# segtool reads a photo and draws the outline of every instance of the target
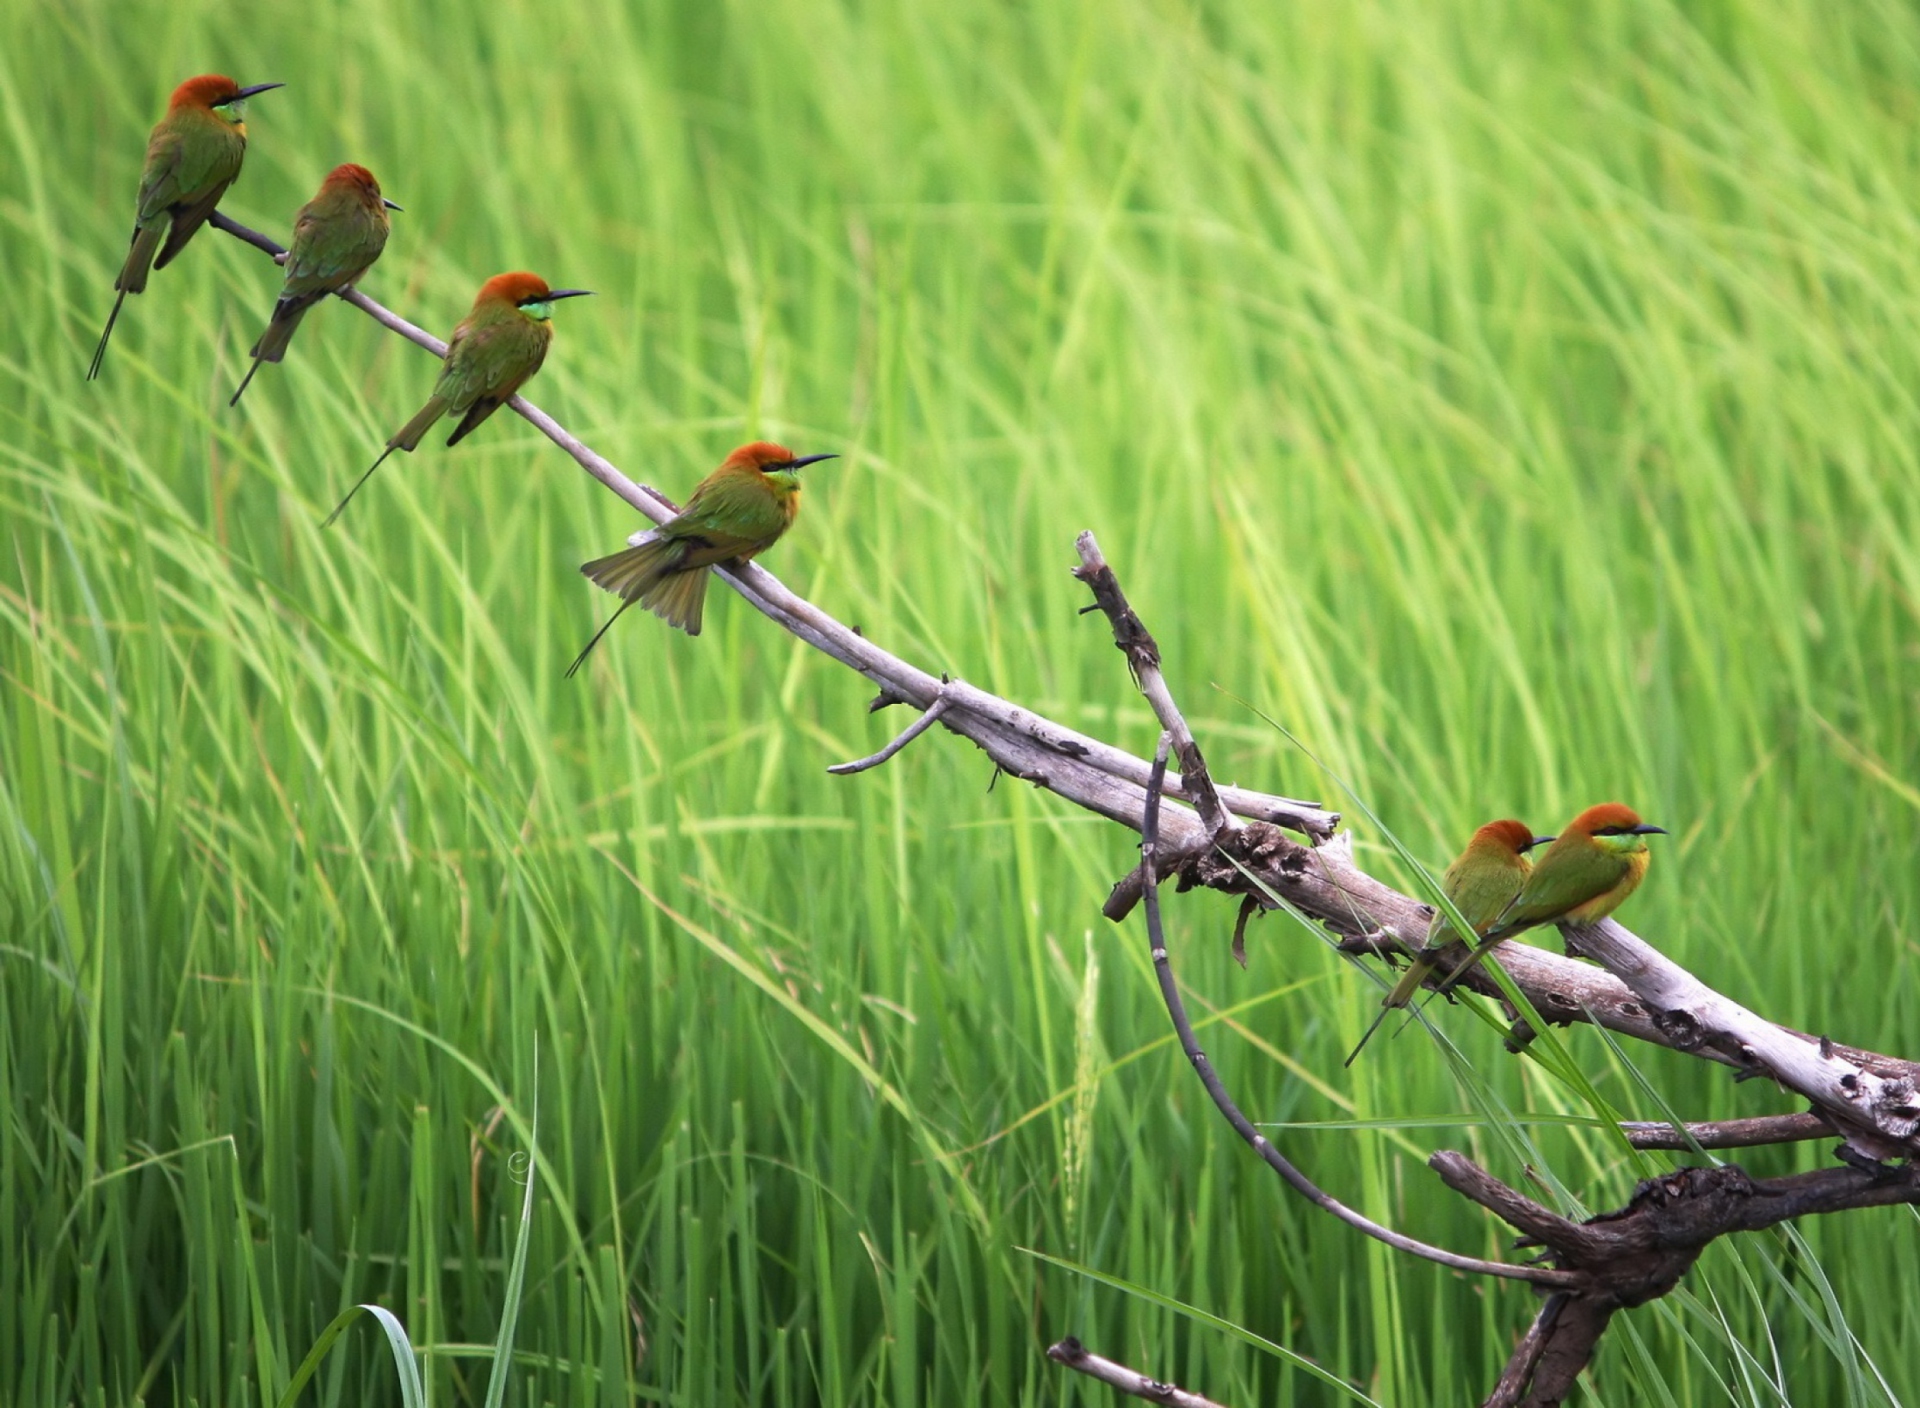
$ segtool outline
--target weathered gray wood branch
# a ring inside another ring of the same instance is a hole
[[[1224,806],[1191,729],[1174,700],[1162,672],[1158,645],[1127,601],[1093,534],[1086,530],[1075,541],[1082,565],[1072,571],[1093,593],[1096,607],[1106,614],[1113,629],[1116,645],[1126,658],[1131,675],[1171,740],[1173,751],[1198,817],[1211,838],[1238,826]]]
[[[734,590],[781,627],[880,686],[882,704],[902,703],[924,711],[942,697],[948,702],[939,723],[974,742],[1004,773],[1052,791],[1079,806],[1137,830],[1142,824],[1148,761],[1052,721],[958,679],[946,681],[883,650],[793,592],[758,563],[715,569]],[[526,398],[517,394],[507,404],[565,451],[596,480],[653,523],[664,523],[676,512],[669,500],[632,480]],[[1332,835],[1340,817],[1316,804],[1229,786],[1214,789],[1225,809],[1245,818],[1292,829],[1317,840]],[[353,288],[340,295],[384,326],[440,357],[446,344]],[[211,225],[273,256],[285,252],[278,243],[216,212]],[[1183,803],[1199,799],[1182,776],[1169,773],[1163,795]],[[1199,837],[1201,824],[1192,812],[1176,809],[1185,822],[1169,821],[1169,831]]]
[[[1803,1097],[1828,1116],[1859,1153],[1878,1160],[1920,1150],[1919,1065],[1828,1041],[1771,1023],[1719,994],[1614,921],[1593,928],[1563,931],[1566,942],[1604,967],[1517,942],[1500,943],[1491,954],[1541,1016],[1552,1022],[1590,1021],[1636,1039],[1764,1076]],[[1261,885],[1344,939],[1352,951],[1412,953],[1424,942],[1432,909],[1358,869],[1345,833],[1330,843],[1308,849],[1269,827],[1249,825],[1191,854],[1181,868],[1181,887],[1203,886],[1237,894],[1262,894]],[[1493,975],[1471,970],[1460,985],[1504,1001]]]
[[[1166,1382],[1159,1381],[1119,1363],[1091,1353],[1076,1338],[1068,1337],[1050,1346],[1046,1352],[1049,1358],[1069,1368],[1105,1383],[1128,1395],[1174,1408],[1223,1408],[1219,1404]]]
[[[1677,1127],[1669,1122],[1623,1121],[1621,1128],[1636,1149],[1675,1151],[1755,1147],[1836,1137],[1837,1131],[1830,1121],[1817,1113],[1802,1113],[1707,1122],[1687,1122]]]

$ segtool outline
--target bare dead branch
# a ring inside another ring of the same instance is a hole
[[[948,710],[950,702],[943,694],[881,750],[864,758],[830,766],[825,770],[831,775],[850,775],[876,767],[886,762],[924,732]]]
[[[1879,1160],[1919,1148],[1920,1102],[1914,1094],[1920,1071],[1916,1063],[1824,1040],[1769,1023],[1720,995],[1610,919],[1596,929],[1566,933],[1582,952],[1609,964],[1605,969],[1513,940],[1496,946],[1491,955],[1539,1013],[1553,1023],[1589,1021],[1642,1041],[1772,1078],[1834,1116],[1862,1153]],[[1234,894],[1259,893],[1248,872],[1279,897],[1351,942],[1346,947],[1412,954],[1424,940],[1432,909],[1369,876],[1355,865],[1346,834],[1309,850],[1267,826],[1246,825],[1189,858],[1179,870],[1180,889],[1200,885]],[[1459,985],[1505,1001],[1494,975],[1471,970]],[[1634,987],[1608,970],[1615,961],[1629,971]]]
[[[1546,1297],[1531,1326],[1513,1352],[1493,1391],[1483,1403],[1483,1408],[1516,1408],[1536,1373],[1559,1315],[1568,1300],[1568,1292],[1556,1292]]]
[[[1180,762],[1182,779],[1203,824],[1213,836],[1235,825],[1216,790],[1200,750],[1164,679],[1158,645],[1128,602],[1091,531],[1082,531],[1075,543],[1082,565],[1074,570],[1075,577],[1086,584],[1112,625],[1116,645],[1126,657],[1131,674],[1162,726],[1172,737],[1174,755]]]
[[[1148,762],[958,680],[947,682],[888,653],[791,591],[760,564],[750,563],[715,570],[735,591],[780,626],[879,686],[883,696],[926,710],[943,693],[950,699],[943,725],[976,743],[1004,773],[1051,790],[1074,804],[1139,830]],[[507,404],[571,456],[583,469],[653,524],[665,523],[675,512],[666,498],[632,480],[525,397],[516,395]],[[1315,804],[1238,788],[1216,789],[1224,805],[1236,814],[1315,837],[1331,836],[1340,818]],[[386,327],[436,355],[444,355],[445,344],[355,289],[340,295]],[[270,255],[282,249],[275,241],[217,213],[210,224]],[[1189,812],[1169,811],[1166,823],[1169,831],[1190,831],[1195,842],[1203,838],[1202,823]],[[1190,797],[1183,777],[1166,778],[1167,795],[1183,801]]]
[[[1091,1353],[1076,1338],[1068,1337],[1048,1347],[1047,1357],[1058,1363],[1099,1380],[1129,1395],[1174,1408],[1224,1408],[1220,1404]]]
[[[1818,1113],[1803,1112],[1794,1114],[1755,1117],[1711,1122],[1689,1122],[1677,1127],[1667,1122],[1622,1122],[1621,1127],[1635,1149],[1681,1151],[1751,1147],[1835,1137],[1834,1124]]]
[[[1614,1313],[1669,1293],[1710,1242],[1729,1233],[1758,1231],[1801,1216],[1869,1207],[1920,1203],[1920,1179],[1912,1166],[1900,1169],[1829,1168],[1787,1178],[1755,1180],[1736,1166],[1684,1169],[1641,1182],[1625,1209],[1575,1224],[1507,1187],[1457,1153],[1441,1150],[1428,1162],[1450,1188],[1495,1213],[1524,1234],[1524,1244],[1544,1246],[1559,1265],[1583,1274],[1584,1284],[1557,1308],[1550,1324],[1543,1314],[1516,1352],[1489,1403],[1544,1405],[1561,1403]]]
[[[1809,1099],[1840,1128],[1848,1144],[1870,1160],[1907,1156],[1920,1149],[1920,1097],[1913,1072],[1885,1075],[1842,1056],[1833,1043],[1787,1031],[1717,992],[1610,918],[1593,927],[1562,929],[1569,950],[1594,959],[1633,990],[1677,1051],[1709,1047],[1770,1076],[1778,1083]]]

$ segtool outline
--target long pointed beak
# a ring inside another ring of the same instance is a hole
[[[270,82],[242,88],[231,101],[245,99],[263,92],[287,86],[284,82]]]
[[[382,200],[384,207],[390,210],[404,213],[404,207],[390,200],[383,197]]]
[[[1557,840],[1557,836],[1534,836],[1529,843],[1528,849],[1549,844]]]
[[[553,301],[582,296],[593,296],[595,291],[580,289],[562,289],[551,291],[542,301]]]
[[[1632,834],[1642,835],[1657,834],[1669,834],[1665,828],[1649,824],[1642,824],[1632,828]]]
[[[836,453],[824,453],[793,459],[781,468],[788,470],[796,470],[805,466],[839,457]]]

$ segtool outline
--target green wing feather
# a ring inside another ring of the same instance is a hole
[[[1626,857],[1608,853],[1582,837],[1571,835],[1555,843],[1539,861],[1511,909],[1488,931],[1487,938],[1499,938],[1554,920],[1610,890],[1624,878],[1632,866]]]
[[[715,552],[709,563],[763,551],[783,534],[791,520],[781,502],[755,473],[754,478],[733,475],[707,481],[695,493],[682,513],[665,530],[681,537],[699,537],[708,540]]]
[[[172,228],[153,265],[164,268],[196,233],[242,168],[246,140],[222,119],[184,118],[179,122],[163,122],[151,138],[139,196],[138,223],[144,227],[171,215]]]
[[[1527,875],[1523,864],[1490,864],[1482,857],[1463,855],[1450,866],[1443,878],[1443,889],[1460,913],[1473,927],[1476,937],[1484,934],[1513,904],[1522,891]],[[1456,940],[1458,936],[1450,917],[1442,910],[1437,912],[1430,928],[1426,947],[1432,949]]]
[[[149,143],[138,196],[136,219],[138,224],[145,225],[166,215],[187,188],[182,182],[182,169],[185,159],[185,137],[177,128],[163,126],[155,131]]]
[[[356,197],[349,197],[322,207],[317,200],[303,208],[296,220],[282,296],[323,295],[346,285],[365,272],[383,251],[388,231]]]
[[[508,309],[504,317],[470,318],[461,324],[450,343],[446,362],[433,394],[444,398],[454,413],[464,412],[485,398],[497,405],[512,396],[542,365],[551,339],[551,327],[525,316],[516,309]]]

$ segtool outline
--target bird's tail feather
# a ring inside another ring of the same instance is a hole
[[[247,372],[229,402],[230,407],[236,406],[238,401],[263,363],[257,354],[257,345],[256,352]]]
[[[235,406],[262,364],[266,362],[278,363],[282,361],[291,339],[312,300],[297,300],[283,299],[276,305],[268,326],[251,350],[252,364],[230,401],[230,406]]]
[[[611,616],[595,633],[571,663],[565,673],[567,678],[571,678],[579,671],[594,648],[615,622],[633,603],[632,599],[623,601]]]
[[[410,452],[414,450],[429,429],[444,416],[448,408],[447,398],[436,395],[431,397],[419,412],[388,440],[388,450],[397,448]]]
[[[102,368],[106,349],[126,295],[130,293],[137,294],[145,290],[155,254],[165,230],[164,226],[156,224],[150,227],[136,227],[125,263],[115,282],[116,299],[88,370],[86,380],[96,380]]]
[[[583,565],[580,571],[596,584],[630,602],[637,601],[654,614],[695,636],[701,627],[707,569],[679,570],[685,544],[674,538],[662,536]]]
[[[158,223],[136,229],[127,257],[115,286],[119,292],[137,294],[144,292],[155,257],[167,230],[166,224]]]
[[[665,576],[640,597],[641,604],[660,618],[694,636],[701,634],[704,601],[710,569],[701,567]]]
[[[504,403],[504,397],[482,396],[474,401],[446,442],[449,447],[453,446],[483,423]]]
[[[277,303],[267,328],[256,343],[250,354],[257,360],[277,363],[282,361],[292,338],[305,314],[314,300],[310,299],[283,299]]]
[[[107,345],[126,295],[126,290],[121,290],[116,294],[116,298],[86,375],[86,379],[90,381],[97,378],[101,370]]]
[[[1351,1067],[1355,1060],[1377,1031],[1386,1018],[1391,1009],[1384,1004],[1343,1064],[1346,1067]]]
[[[331,525],[343,512],[350,501],[396,447],[391,441],[370,468],[365,472],[322,523],[323,528]]]
[[[677,542],[659,536],[637,546],[582,564],[581,572],[598,586],[629,601],[639,598],[672,569],[675,564]]]
[[[1381,1010],[1343,1064],[1350,1066],[1376,1032],[1389,1013],[1406,1006],[1425,980],[1438,967],[1438,959],[1423,950],[1409,967],[1392,990],[1382,999]]]
[[[1491,949],[1506,939],[1506,935],[1485,938],[1473,946],[1466,955],[1436,987],[1436,995],[1444,996],[1453,988],[1466,972],[1482,959]]]

